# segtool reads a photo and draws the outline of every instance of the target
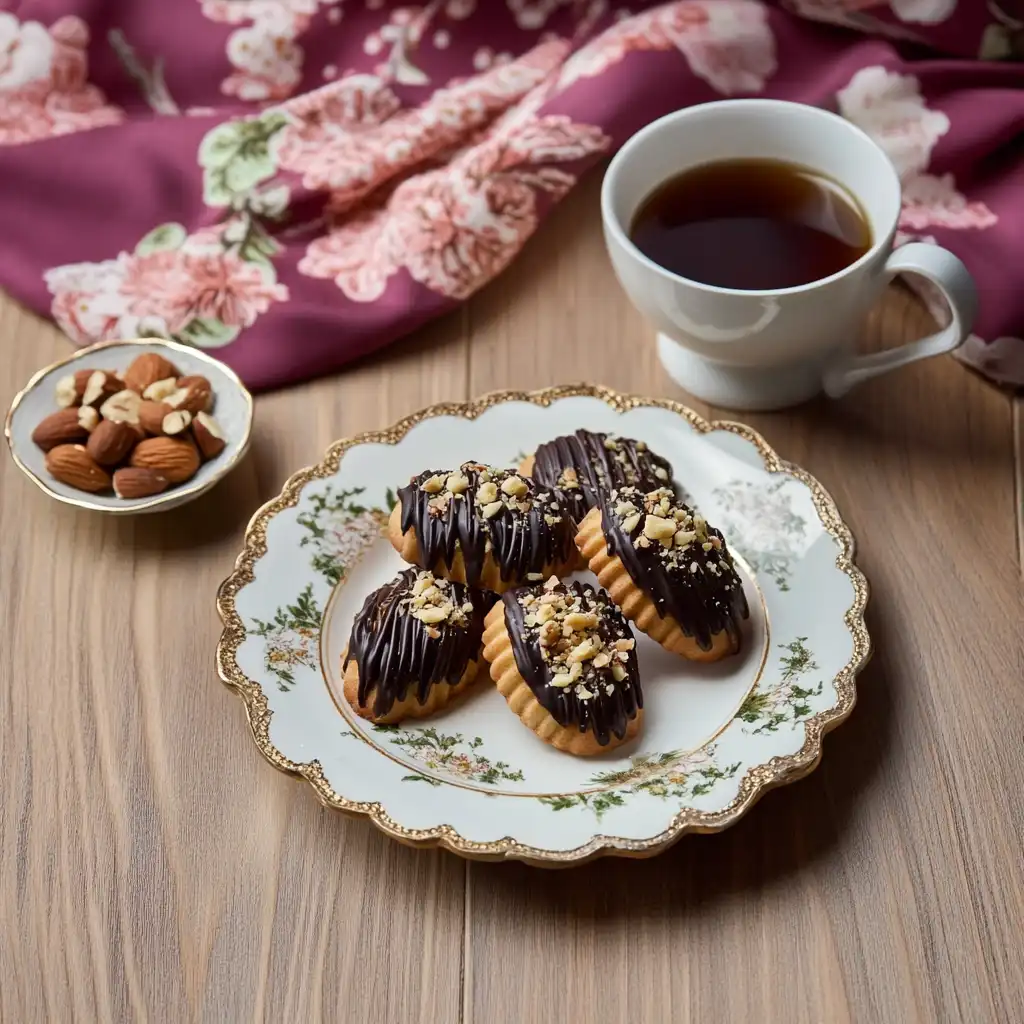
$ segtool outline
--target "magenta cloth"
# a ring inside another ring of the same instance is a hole
[[[885,148],[904,181],[901,239],[935,241],[960,254],[980,285],[981,315],[962,357],[996,379],[1024,384],[1024,67],[1024,0],[703,0],[622,6],[607,0],[441,0],[401,6],[371,0],[0,0],[0,285],[34,309],[52,316],[75,343],[143,335],[167,336],[215,351],[256,388],[273,387],[336,369],[456,305],[504,269],[547,213],[581,176],[644,124],[679,107],[723,97],[765,95],[828,107],[862,127]]]

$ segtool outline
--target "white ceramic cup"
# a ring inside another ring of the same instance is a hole
[[[862,130],[832,113],[806,105],[766,99],[736,99],[685,108],[653,122],[628,140],[611,162],[603,182],[601,204],[606,242],[617,277],[633,302],[657,326],[659,357],[670,376],[689,392],[713,404],[748,410],[781,408],[809,399],[821,390],[836,398],[863,380],[923,358],[952,351],[967,339],[976,313],[977,293],[968,271],[957,257],[935,244],[910,243],[892,250],[901,206],[901,181],[884,151]],[[854,195],[869,220],[873,245],[865,255],[838,273],[802,286],[770,291],[744,291],[697,283],[673,273],[644,256],[627,236],[637,210],[657,186],[690,167],[739,157],[787,161],[823,173]],[[900,273],[917,273],[939,287],[950,307],[950,324],[934,335],[865,357],[854,353],[868,313],[887,284]]]

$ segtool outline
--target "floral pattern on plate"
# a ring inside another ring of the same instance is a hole
[[[672,751],[659,754],[643,754],[634,756],[631,767],[618,771],[599,772],[589,778],[591,783],[612,786],[605,790],[539,798],[541,802],[556,811],[574,807],[587,807],[600,820],[608,809],[624,806],[628,800],[638,794],[644,794],[664,800],[682,803],[688,798],[701,797],[709,793],[719,781],[733,778],[740,766],[739,762],[726,766],[716,764],[715,747],[712,745],[695,752]]]
[[[388,488],[385,495],[385,509],[364,506],[357,500],[364,491],[362,487],[339,491],[330,486],[322,492],[310,494],[308,509],[297,516],[297,523],[307,532],[300,542],[300,547],[309,547],[312,551],[312,566],[333,585],[339,583],[346,570],[379,535],[396,500],[395,494]]]
[[[714,497],[720,508],[716,524],[724,530],[731,546],[745,557],[755,571],[771,578],[780,590],[788,591],[793,565],[800,555],[806,524],[805,520],[793,510],[789,482],[785,478],[760,483],[744,480],[734,480],[715,490]]]
[[[500,760],[492,762],[480,751],[485,741],[479,736],[466,740],[461,733],[446,734],[431,726],[419,728],[407,728],[395,725],[374,725],[374,733],[382,734],[397,748],[431,772],[440,773],[456,779],[466,779],[486,785],[494,785],[501,781],[523,781],[523,772]],[[442,781],[430,775],[415,773],[403,776],[403,781],[425,782],[434,786],[443,785]],[[354,735],[350,729],[342,735]]]
[[[754,734],[776,731],[786,723],[792,727],[809,716],[816,699],[821,697],[824,683],[819,681],[816,686],[802,686],[796,681],[806,674],[817,670],[818,666],[806,646],[807,637],[798,637],[793,641],[778,646],[788,653],[781,658],[780,684],[771,689],[758,689],[748,695],[736,717],[754,728],[750,729]]]

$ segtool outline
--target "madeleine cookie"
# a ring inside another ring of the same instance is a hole
[[[542,445],[520,465],[520,472],[531,477],[542,487],[560,491],[575,521],[579,523],[591,508],[595,506],[601,493],[626,486],[634,486],[645,493],[660,487],[671,486],[672,468],[668,461],[650,450],[644,442],[580,429],[572,435],[558,437]]]
[[[642,722],[642,696],[634,640],[625,619],[606,594],[585,583],[563,584],[553,577],[546,584],[507,591],[487,615],[484,637],[484,657],[490,664],[490,674],[515,714],[543,740],[560,750],[579,755],[592,755],[612,749],[637,735]]]
[[[369,595],[354,622],[348,646],[342,655],[344,697],[358,715],[379,724],[393,723],[405,718],[423,718],[441,709],[474,682],[480,663],[483,626],[487,600],[479,591],[435,577],[432,573],[411,568]]]
[[[749,614],[743,587],[721,533],[708,527],[703,517],[678,501],[670,488],[659,488],[646,494],[631,486],[607,493],[581,524],[575,541],[584,558],[624,615],[665,648],[691,660],[714,661],[741,650],[741,623]]]
[[[398,492],[399,500],[389,520],[389,538],[403,559],[452,580],[498,593],[533,580],[574,571],[580,560],[574,544],[574,526],[559,497],[510,470],[493,469],[477,463],[465,463],[458,470],[421,473]]]

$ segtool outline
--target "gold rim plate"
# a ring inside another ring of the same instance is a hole
[[[258,509],[247,526],[243,548],[233,570],[218,589],[217,605],[224,627],[216,653],[219,678],[242,699],[255,743],[266,760],[280,771],[306,779],[324,805],[356,817],[365,817],[390,837],[413,847],[440,847],[468,858],[483,860],[519,860],[545,867],[570,866],[608,855],[642,858],[661,853],[688,833],[715,833],[735,823],[769,790],[807,776],[821,760],[823,736],[847,718],[855,705],[855,677],[870,657],[871,647],[863,616],[869,592],[866,579],[854,563],[854,539],[830,495],[812,475],[783,459],[751,427],[732,421],[708,421],[681,403],[671,400],[621,394],[602,386],[575,384],[530,392],[498,391],[469,402],[436,404],[406,417],[387,429],[362,433],[333,443],[319,464],[299,471],[286,482],[280,494]],[[388,815],[380,803],[351,801],[331,787],[318,760],[300,764],[284,756],[270,741],[269,727],[272,714],[261,686],[240,669],[235,656],[247,633],[235,605],[236,594],[254,580],[254,567],[267,551],[267,527],[276,514],[298,503],[303,488],[312,481],[335,475],[345,454],[355,446],[372,443],[395,445],[416,425],[432,417],[447,416],[473,420],[492,407],[505,402],[524,402],[544,407],[568,397],[595,397],[620,413],[643,407],[667,410],[683,418],[696,432],[726,431],[740,436],[756,448],[768,473],[789,475],[807,486],[824,530],[837,541],[836,567],[850,579],[855,597],[843,619],[852,639],[852,655],[832,681],[837,697],[835,705],[804,720],[806,740],[797,752],[748,768],[731,803],[719,811],[706,812],[684,807],[662,833],[639,841],[601,834],[571,850],[550,850],[524,845],[509,837],[488,843],[468,840],[449,824],[421,830],[408,829]]]

